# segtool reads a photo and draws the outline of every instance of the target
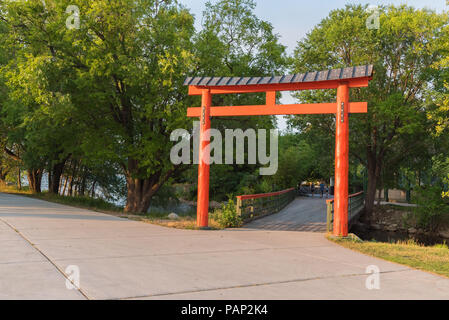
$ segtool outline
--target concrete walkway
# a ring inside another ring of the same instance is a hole
[[[390,263],[354,252],[327,241],[321,233],[312,232],[278,231],[251,229],[247,228],[221,231],[196,231],[172,229],[118,218],[95,212],[59,205],[24,197],[0,194],[0,299],[230,299],[449,299],[449,279]],[[366,268],[375,264],[380,270],[380,290],[368,290],[365,285],[367,277]],[[80,271],[80,290],[70,290],[66,288],[67,266],[77,266]]]
[[[326,198],[320,198],[320,196],[316,196],[314,197],[299,197],[294,200],[279,213],[255,220],[245,225],[245,227],[252,229],[277,230],[292,231],[322,232],[326,232]]]

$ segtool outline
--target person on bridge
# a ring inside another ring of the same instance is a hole
[[[321,197],[322,199],[324,194],[325,188],[325,186],[324,182],[321,182],[319,187],[320,189]]]

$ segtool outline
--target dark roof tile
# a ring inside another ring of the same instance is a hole
[[[329,70],[308,72],[304,74],[300,74],[266,77],[187,77],[183,85],[202,86],[222,86],[245,85],[275,84],[282,83],[293,83],[306,82],[323,81],[355,78],[368,77],[372,76],[373,72],[373,65],[361,66],[335,69]]]

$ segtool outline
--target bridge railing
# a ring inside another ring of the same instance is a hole
[[[248,221],[258,217],[267,215],[277,213],[293,200],[297,194],[297,190],[293,188],[288,189],[276,192],[260,194],[246,195],[237,196],[237,203],[236,205],[237,213],[242,217],[243,221]]]
[[[349,195],[348,200],[348,225],[350,225],[353,219],[360,213],[364,206],[364,191]],[[327,222],[326,226],[327,232],[332,232],[333,227],[334,213],[334,199],[326,200],[327,204]]]

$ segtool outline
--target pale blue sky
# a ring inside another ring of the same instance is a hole
[[[385,5],[392,4],[396,5],[405,4],[419,8],[428,8],[436,10],[439,12],[448,11],[449,7],[446,3],[447,0],[366,0],[359,1],[349,0],[257,0],[256,15],[262,19],[268,21],[273,25],[275,33],[279,34],[281,43],[287,46],[288,53],[292,53],[298,40],[299,40],[334,9],[341,8],[350,3],[376,5]],[[200,0],[178,0],[183,4],[195,15],[197,28],[200,28],[202,13],[205,8],[206,1]],[[292,98],[288,93],[284,93],[281,103],[294,103]],[[282,117],[278,117],[280,129],[285,129],[286,125]]]

